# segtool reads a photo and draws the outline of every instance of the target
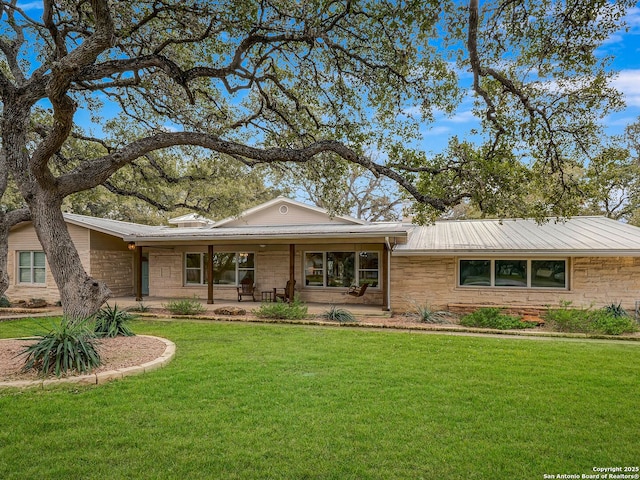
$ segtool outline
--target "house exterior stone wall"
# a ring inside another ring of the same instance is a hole
[[[520,307],[524,312],[528,306],[541,307],[568,302],[577,307],[600,307],[608,304],[622,302],[623,307],[630,311],[634,310],[636,300],[640,300],[640,257],[577,257],[568,259],[569,281],[569,289],[549,289],[478,287],[457,287],[457,257],[431,256],[391,256],[391,305],[394,312],[411,311],[415,306],[428,304],[432,309],[448,309],[459,310],[466,305],[473,306],[509,306]]]
[[[92,250],[90,254],[92,276],[105,282],[111,290],[113,296],[125,296],[134,294],[134,257],[133,252],[126,251]]]

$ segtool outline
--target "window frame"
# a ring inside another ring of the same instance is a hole
[[[303,252],[303,272],[302,277],[305,284],[304,288],[317,289],[344,289],[345,287],[341,285],[337,286],[332,286],[328,285],[328,254],[334,253],[353,254],[354,260],[353,285],[360,286],[360,272],[377,272],[377,285],[368,287],[376,290],[380,288],[381,268],[381,252],[376,250],[369,249],[363,250],[320,250],[316,249]],[[308,254],[322,255],[322,268],[310,267],[317,271],[322,270],[322,285],[310,285],[306,283],[307,279],[307,267],[306,263]],[[377,255],[378,259],[378,269],[370,269],[360,268],[360,255],[363,253],[373,253]]]
[[[208,266],[205,260],[208,256],[208,252],[185,252],[183,258],[183,274],[184,276],[183,287],[196,287],[208,285],[208,281],[205,281]],[[239,280],[241,272],[252,272],[254,281],[255,283],[256,273],[256,255],[254,251],[244,251],[224,252],[214,252],[214,254],[229,254],[233,255],[233,260],[235,271],[235,284],[218,283],[220,284],[213,283],[219,287],[225,287],[234,288],[240,285]],[[241,256],[241,254],[253,255],[253,267],[241,267],[237,259]],[[187,281],[187,270],[200,270],[199,283]],[[187,257],[190,255],[199,255],[200,265],[199,267],[187,267]]]
[[[458,257],[456,261],[456,288],[470,289],[474,288],[479,289],[528,290],[541,290],[564,291],[570,290],[570,258],[564,257],[519,257]],[[564,286],[552,286],[548,285],[542,286],[533,286],[533,277],[532,262],[564,262]],[[496,285],[496,261],[526,261],[526,286],[500,285]],[[467,285],[461,284],[461,261],[490,261],[490,267],[489,285]]]
[[[17,254],[16,268],[17,278],[17,284],[22,285],[42,286],[46,286],[47,266],[46,256],[43,250],[21,250],[16,252]],[[44,261],[42,266],[35,266],[35,254],[42,254]],[[21,260],[24,253],[29,253],[29,265],[22,265]],[[36,281],[35,270],[42,270],[43,273],[42,282]],[[22,271],[29,271],[29,281],[22,281]]]

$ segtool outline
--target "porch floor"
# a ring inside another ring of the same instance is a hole
[[[369,305],[363,304],[350,303],[336,305],[347,310],[357,317],[389,317],[391,312],[382,310],[382,306],[378,305]],[[243,308],[248,312],[259,308],[262,302],[258,301],[254,302],[250,300],[241,302],[224,299],[214,299],[214,304],[207,304],[206,299],[197,299],[205,308],[207,313],[212,313],[217,308],[230,306]],[[144,296],[142,302],[146,307],[153,308],[162,308],[164,304],[177,299],[173,297],[158,297]],[[126,308],[138,306],[138,303],[133,296],[122,296],[109,299],[110,304],[116,304],[120,307]],[[326,303],[313,303],[309,302],[304,304],[308,307],[308,313],[313,315],[322,313],[328,310],[334,304]]]

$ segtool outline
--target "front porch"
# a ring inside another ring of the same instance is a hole
[[[226,307],[239,307],[244,309],[249,313],[253,310],[258,309],[262,303],[261,301],[253,301],[249,300],[240,302],[227,299],[215,299],[213,304],[208,303],[207,299],[197,298],[193,299],[200,302],[205,309],[205,315],[214,315],[214,311],[219,308]],[[381,310],[379,305],[372,305],[357,303],[342,303],[334,305],[349,311],[356,317],[390,317],[391,312]],[[143,305],[152,309],[161,308],[170,301],[178,299],[177,297],[144,296],[142,302]],[[109,305],[117,304],[119,308],[127,308],[136,307],[141,303],[133,296],[123,296],[119,297],[114,297],[109,300]],[[323,313],[330,309],[334,304],[329,303],[305,302],[309,315],[318,315]]]

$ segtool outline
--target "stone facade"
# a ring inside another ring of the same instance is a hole
[[[134,278],[134,257],[133,252],[126,251],[91,250],[91,275],[95,278],[99,279],[105,282],[112,292],[113,296],[117,296],[134,295],[134,290],[133,280]]]
[[[621,302],[624,308],[630,311],[634,311],[636,300],[640,300],[640,257],[577,257],[568,259],[569,281],[569,289],[547,289],[483,287],[458,287],[457,282],[457,257],[393,256],[391,262],[391,304],[394,312],[411,311],[415,306],[427,304],[434,309],[450,309],[458,311],[468,310],[464,306],[511,306],[525,311],[530,307],[543,307],[547,305],[559,305],[563,302],[568,302],[577,307],[600,307],[608,304]]]

